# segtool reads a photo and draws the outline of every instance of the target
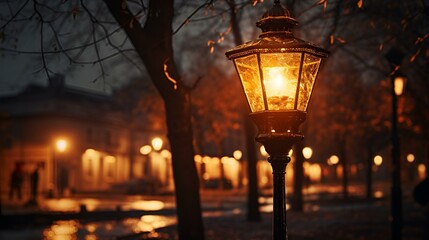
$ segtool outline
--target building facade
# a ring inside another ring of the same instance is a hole
[[[18,169],[23,180],[21,188],[24,193],[30,191],[30,175],[37,170],[39,175],[38,191],[52,195],[66,195],[73,192],[84,192],[107,191],[117,184],[123,183],[135,178],[147,177],[152,171],[147,169],[149,158],[139,153],[138,149],[157,133],[149,132],[130,127],[130,118],[110,96],[102,95],[71,88],[64,86],[64,77],[57,77],[50,82],[49,87],[35,86],[30,86],[16,95],[0,98],[0,131],[1,135],[0,150],[1,191],[5,193],[11,188],[13,169]]]

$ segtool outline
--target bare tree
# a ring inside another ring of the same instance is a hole
[[[139,61],[143,62],[152,81],[164,101],[168,134],[172,155],[172,162],[175,186],[179,238],[184,239],[204,239],[204,232],[201,212],[199,190],[199,182],[194,161],[194,150],[192,142],[192,133],[189,89],[182,80],[175,62],[172,39],[173,33],[174,1],[129,1],[109,0],[92,2],[82,1],[59,2],[51,3],[47,1],[28,0],[27,1],[7,2],[3,3],[2,15],[0,29],[2,40],[10,42],[15,38],[10,35],[20,23],[26,22],[26,30],[35,31],[39,38],[39,48],[31,51],[23,50],[13,46],[9,48],[2,47],[3,52],[32,55],[40,59],[41,68],[49,79],[55,70],[51,69],[55,55],[63,55],[71,64],[78,65],[86,64],[98,66],[101,74],[94,79],[103,79],[108,75],[105,63],[116,56],[120,55],[138,67]],[[64,35],[70,34],[76,32],[81,32],[80,37],[70,38],[67,46]],[[87,54],[92,52],[92,61],[83,60],[82,56]],[[205,8],[209,0],[201,5],[199,9]],[[81,18],[79,23],[75,18]],[[102,46],[107,45],[107,49]]]

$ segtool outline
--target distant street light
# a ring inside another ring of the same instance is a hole
[[[395,77],[394,78],[394,89],[395,93],[397,96],[401,96],[403,94],[405,87],[407,79],[407,78],[400,73],[396,73]]]
[[[152,144],[153,149],[156,151],[158,151],[162,149],[163,144],[163,140],[161,138],[157,137],[153,138],[151,142]]]
[[[170,151],[166,149],[163,149],[160,153],[161,156],[166,159],[170,159],[172,156]]]
[[[417,169],[418,171],[419,179],[422,180],[426,177],[426,165],[422,163],[421,163],[419,164],[418,165]]]
[[[68,144],[67,140],[63,138],[60,138],[55,141],[54,146],[55,144],[55,149],[53,152],[53,171],[54,183],[54,187],[53,192],[49,194],[53,195],[55,193],[63,194],[63,188],[66,183],[62,181],[60,181],[60,176],[63,179],[67,178],[58,173],[61,169],[59,169],[59,167],[60,155],[62,159],[64,157],[64,153],[67,149],[68,148]]]
[[[339,163],[339,157],[336,155],[332,155],[327,161],[328,165],[335,165]]]
[[[415,161],[415,156],[414,155],[410,153],[411,154],[408,154],[406,158],[409,163],[411,163]]]
[[[242,151],[238,150],[235,150],[233,153],[233,157],[238,160],[240,160],[242,157]]]
[[[258,39],[238,46],[226,52],[226,56],[233,61],[243,87],[251,112],[250,116],[257,126],[259,131],[256,140],[264,145],[266,150],[270,156],[267,160],[272,164],[274,185],[273,192],[273,239],[287,239],[286,224],[286,210],[285,177],[286,166],[290,161],[289,152],[295,142],[302,140],[303,136],[299,131],[299,125],[305,121],[307,108],[318,72],[323,58],[327,57],[328,51],[294,37],[292,29],[299,23],[291,17],[289,11],[281,6],[279,0],[275,0],[272,8],[266,12],[256,24],[262,31]]]
[[[373,160],[375,165],[377,166],[381,166],[382,162],[383,162],[383,158],[379,155],[376,155]]]
[[[170,171],[170,163],[172,155],[170,151],[166,149],[163,149],[163,141],[160,137],[156,137],[151,140],[151,145],[146,145],[142,146],[139,150],[141,154],[149,158],[145,160],[149,163],[151,175],[152,173],[158,171],[158,173],[156,176],[162,185],[161,187],[166,187],[167,189],[170,185],[170,182],[169,182],[171,174]],[[165,173],[165,176],[160,176],[161,171]],[[152,176],[155,177],[155,175]]]
[[[311,148],[309,147],[304,147],[302,151],[304,158],[308,160],[309,159],[312,157],[313,152]]]
[[[145,145],[140,148],[140,153],[143,155],[147,155],[152,151],[152,147],[149,145]]]
[[[68,145],[66,140],[64,139],[58,139],[55,144],[56,148],[58,152],[63,152],[67,149],[67,145]]]

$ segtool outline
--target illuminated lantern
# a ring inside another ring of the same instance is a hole
[[[271,164],[273,169],[273,239],[280,240],[287,239],[286,227],[285,176],[286,165],[290,162],[289,152],[295,142],[300,140],[304,137],[299,131],[300,124],[305,121],[306,113],[317,75],[323,59],[327,57],[328,51],[297,38],[293,35],[292,30],[298,23],[290,14],[288,10],[282,7],[278,0],[275,0],[272,8],[266,12],[256,24],[262,31],[258,39],[238,46],[226,52],[226,56],[233,61],[240,80],[251,111],[250,116],[258,128],[257,141],[263,144],[269,156],[268,160]]]

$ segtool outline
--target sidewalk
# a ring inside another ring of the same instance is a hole
[[[287,211],[287,215],[289,240],[390,240],[389,209],[389,203],[385,200],[371,202],[366,204],[362,201],[360,204],[343,202],[339,203],[332,202],[312,211],[301,212]],[[245,220],[245,214],[241,213],[227,216],[209,218],[204,218],[205,228],[207,239],[212,240],[270,240],[272,235],[271,213],[263,213],[261,222],[249,222]],[[409,198],[404,201],[403,232],[403,240],[425,240],[429,239],[429,223],[426,210],[415,204]],[[177,239],[176,226],[169,227],[157,230],[165,237],[159,239]]]

